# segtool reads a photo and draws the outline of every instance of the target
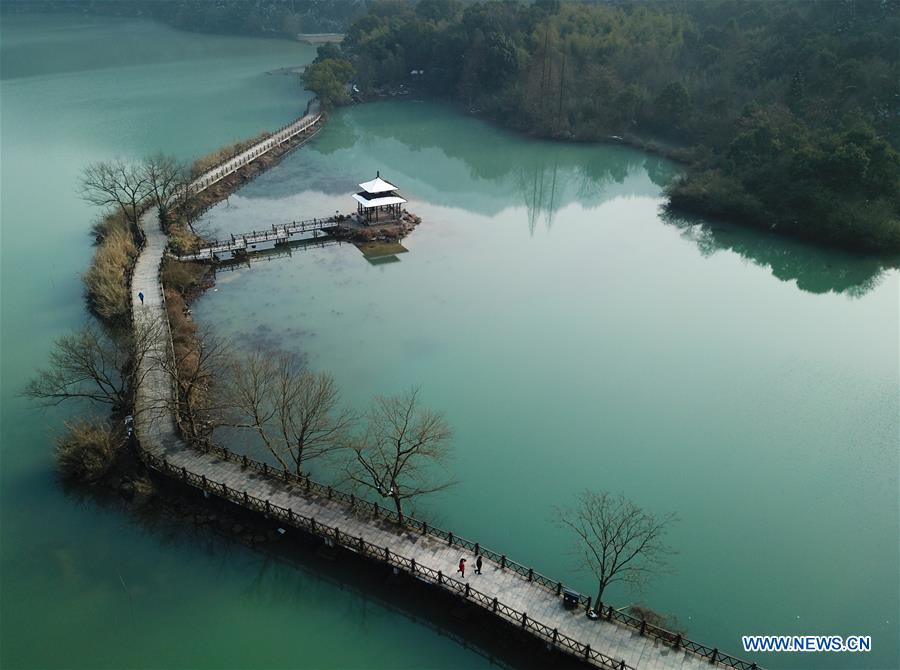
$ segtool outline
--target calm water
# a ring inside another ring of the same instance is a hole
[[[898,274],[874,261],[843,256],[724,225],[691,225],[660,217],[661,187],[674,173],[667,163],[624,148],[568,146],[522,139],[438,105],[408,102],[369,105],[337,113],[317,139],[206,215],[210,232],[229,233],[350,209],[349,193],[377,170],[400,187],[424,222],[403,244],[409,252],[369,261],[353,245],[309,250],[220,274],[216,288],[197,303],[196,318],[245,347],[301,351],[312,367],[334,372],[349,404],[362,409],[371,396],[421,384],[428,404],[445,410],[456,431],[454,470],[461,484],[419,509],[446,527],[593,592],[593,581],[578,572],[565,535],[549,520],[555,505],[568,505],[584,487],[625,493],[640,505],[682,518],[671,534],[674,574],[662,576],[643,594],[616,589],[609,596],[622,605],[639,599],[677,617],[693,636],[739,654],[741,633],[872,634],[875,648],[870,655],[760,658],[768,667],[895,668],[898,664]]]
[[[0,490],[0,666],[7,668],[195,667],[230,668],[316,667],[449,668],[489,666],[487,659],[451,640],[427,623],[361,593],[359,583],[342,583],[313,563],[296,568],[181,527],[151,529],[122,512],[65,494],[55,481],[50,436],[61,428],[63,412],[36,412],[16,395],[37,366],[43,364],[54,338],[77,326],[84,318],[79,277],[92,254],[87,231],[96,212],[76,198],[78,172],[88,162],[115,156],[136,157],[161,149],[188,158],[293,119],[307,103],[295,77],[265,73],[311,60],[311,48],[282,42],[182,34],[150,23],[45,18],[4,19],[0,39],[2,175],[2,400]]]
[[[675,569],[642,594],[611,593],[622,605],[638,599],[678,616],[693,636],[736,652],[741,632],[872,634],[876,647],[870,656],[763,659],[768,667],[896,668],[898,637],[898,275],[871,262],[818,251],[726,226],[692,226],[659,218],[660,188],[673,174],[667,163],[631,151],[526,141],[434,105],[376,104],[339,113],[313,143],[209,213],[209,227],[226,233],[349,208],[348,193],[377,169],[398,183],[425,221],[404,244],[410,252],[370,262],[351,246],[312,250],[226,274],[196,306],[199,320],[233,336],[239,346],[293,349],[336,375],[350,404],[363,408],[370,395],[420,384],[429,403],[446,411],[456,430],[454,468],[461,485],[421,508],[431,519],[593,592],[592,580],[577,572],[565,536],[550,523],[552,506],[568,504],[582,487],[621,491],[649,509],[678,512]],[[48,352],[52,340],[84,319],[79,277],[91,254],[86,230],[96,213],[76,198],[77,173],[85,163],[118,155],[133,157],[161,149],[186,158],[287,121],[306,105],[295,78],[266,72],[309,61],[311,49],[289,43],[181,34],[150,23],[46,19],[4,21],[1,34],[2,176],[2,396],[0,664],[4,667],[483,667],[490,662],[416,618],[414,605],[403,613],[315,563],[294,567],[189,530],[149,527],[116,510],[61,492],[54,478],[49,436],[60,428],[64,413],[34,411],[15,395]]]

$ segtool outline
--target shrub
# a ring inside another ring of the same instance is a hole
[[[236,143],[232,145],[224,147],[198,159],[194,163],[191,169],[192,176],[197,177],[210,169],[259,142],[269,137],[272,133],[265,131],[261,131],[256,137]]]
[[[125,218],[124,214],[121,210],[117,210],[107,214],[93,223],[91,228],[92,234],[97,243],[101,243],[111,234],[119,229],[124,230],[128,230],[128,223]]]
[[[761,202],[746,192],[739,182],[714,171],[706,171],[693,173],[675,180],[666,189],[670,208],[698,213],[707,216],[736,219],[742,222],[763,226],[769,218]]]
[[[162,280],[165,287],[174,291],[189,300],[199,289],[209,271],[208,266],[187,262],[181,262],[168,257],[163,265]],[[169,292],[167,291],[167,300],[169,300]]]
[[[104,320],[113,322],[122,320],[129,314],[129,291],[126,274],[138,252],[131,236],[123,227],[112,227],[95,253],[91,265],[83,279],[87,290],[87,296],[91,309]]]
[[[191,253],[197,249],[203,242],[202,238],[190,231],[184,222],[176,219],[168,229],[169,241],[169,247],[172,252],[179,255]]]
[[[66,433],[57,439],[55,453],[59,469],[63,477],[70,480],[91,484],[99,483],[109,471],[116,460],[124,444],[124,434],[112,427],[109,422],[94,418],[95,419],[79,419],[66,423]]]

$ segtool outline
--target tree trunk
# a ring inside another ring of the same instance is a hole
[[[191,437],[195,439],[199,438],[198,432],[195,419],[195,416],[191,402],[187,398],[187,394],[185,397],[185,406],[187,410],[188,421],[189,421]]]
[[[601,606],[603,593],[607,585],[603,580],[599,584],[597,595],[593,605],[594,610],[600,613],[599,609]]]
[[[392,496],[393,498],[397,514],[398,514],[398,524],[401,525],[403,524],[403,518],[404,520],[400,499],[396,496]]]
[[[296,466],[296,473],[298,477],[302,475],[302,465],[303,461],[302,457],[304,448],[302,445],[298,445],[295,458]]]

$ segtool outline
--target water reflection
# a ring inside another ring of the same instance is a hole
[[[191,496],[177,497],[174,505],[162,498],[140,507],[124,506],[112,496],[84,496],[74,489],[68,491],[84,501],[103,506],[136,520],[147,535],[166,547],[168,554],[184,552],[201,558],[206,570],[198,579],[224,580],[236,586],[243,602],[260,611],[277,611],[289,602],[299,621],[308,612],[327,612],[331,619],[340,619],[342,635],[377,636],[389,625],[399,638],[410,624],[429,630],[437,638],[417,640],[435,647],[438,638],[449,639],[475,655],[466,659],[478,666],[526,670],[544,667],[547,659],[534,654],[528,646],[498,638],[492,629],[475,624],[469,612],[460,608],[448,609],[446,601],[431,596],[421,586],[402,576],[385,576],[385,571],[323,546],[293,530],[282,536],[258,524],[259,520],[218,501],[207,502],[201,506],[193,504]],[[136,595],[152,593],[155,587],[146,576],[137,591],[131,582],[127,587]],[[244,530],[238,536],[231,530],[239,523]],[[264,535],[266,542],[248,541],[251,536],[257,539]]]
[[[684,239],[692,241],[704,257],[709,257],[722,250],[732,251],[761,267],[770,268],[773,276],[783,281],[795,281],[798,289],[815,294],[842,293],[852,297],[860,297],[879,285],[888,270],[898,266],[898,259],[881,259],[876,257],[856,255],[833,249],[821,248],[773,234],[723,222],[714,222],[678,214],[663,210],[661,217],[667,224],[680,228]]]
[[[462,114],[447,105],[407,102],[386,102],[345,109],[334,114],[325,130],[306,148],[287,157],[280,167],[242,189],[242,194],[258,203],[260,198],[288,199],[303,190],[321,193],[336,201],[333,206],[343,206],[347,194],[355,190],[359,181],[379,171],[412,200],[412,209],[418,201],[492,217],[511,207],[524,207],[530,234],[540,227],[551,228],[559,211],[573,203],[592,209],[614,198],[640,196],[658,198],[677,170],[671,162],[623,146],[571,144],[538,140],[507,132]],[[878,285],[886,269],[896,266],[898,261],[864,257],[818,248],[761,231],[665,214],[663,220],[682,229],[684,237],[695,243],[705,257],[726,248],[770,270],[781,281],[795,281],[799,289],[813,293],[836,292],[859,297]],[[378,262],[396,262],[396,255]]]
[[[243,194],[283,198],[297,194],[298,185],[340,198],[356,189],[358,182],[378,170],[411,197],[442,206],[455,207],[483,215],[494,215],[511,206],[526,206],[531,230],[539,223],[551,226],[556,212],[575,201],[591,208],[619,195],[655,197],[676,172],[670,163],[625,147],[560,143],[524,138],[462,115],[447,106],[424,103],[377,103],[336,112],[323,133],[303,151],[288,157],[273,178],[265,180],[265,186],[248,185]]]
[[[522,171],[519,175],[520,192],[524,197],[528,213],[529,233],[534,234],[539,218],[543,221],[548,229],[552,226],[555,210],[556,192],[559,169],[558,159],[555,155],[552,171],[552,179],[545,190],[545,180],[549,177],[547,169],[534,169],[530,186],[528,176]]]

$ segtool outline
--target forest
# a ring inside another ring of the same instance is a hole
[[[355,83],[364,98],[404,91],[453,101],[510,129],[542,137],[579,141],[624,141],[665,154],[686,164],[682,176],[668,187],[669,205],[674,210],[728,219],[829,245],[879,254],[900,252],[900,172],[898,108],[900,5],[896,0],[774,1],[717,0],[656,2],[460,2],[456,0],[422,0],[418,2],[375,2],[350,27],[342,46],[322,46],[316,63],[307,70],[306,82],[329,106],[349,102],[347,83]]]
[[[361,101],[403,91],[450,101],[510,129],[541,137],[574,141],[626,142],[682,162],[682,175],[666,188],[671,211],[721,218],[841,248],[882,255],[900,253],[900,47],[900,0],[729,0],[609,1],[333,0],[135,0],[4,0],[3,12],[56,11],[151,17],[186,30],[295,38],[300,32],[346,31],[343,45],[325,44],[305,74],[305,85],[318,94],[326,107],[350,103],[350,84],[356,84]]]
[[[295,38],[299,33],[343,32],[351,21],[364,13],[369,0],[45,0],[3,0],[0,6],[1,13],[57,13],[152,18],[179,29],[197,32]]]

